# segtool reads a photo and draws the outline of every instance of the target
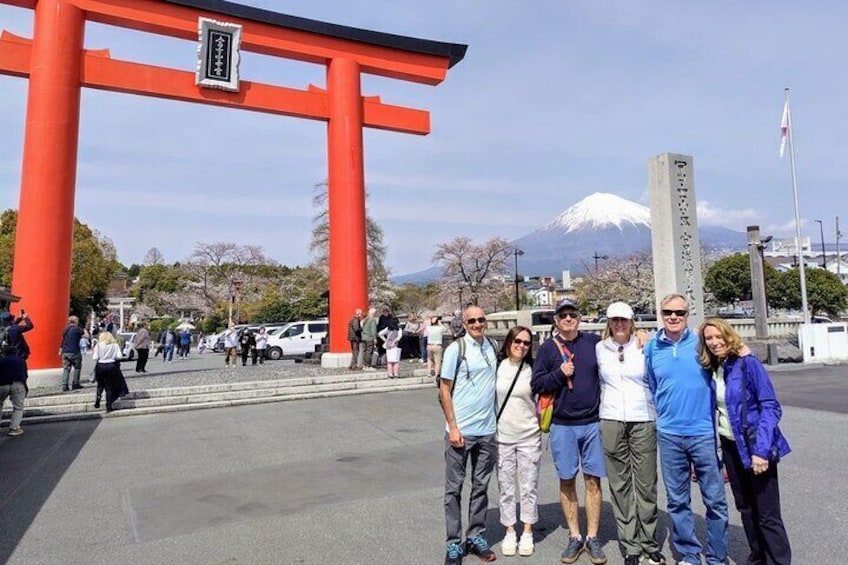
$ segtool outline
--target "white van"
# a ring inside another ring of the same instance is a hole
[[[310,357],[328,334],[328,320],[319,320],[317,321],[300,321],[292,322],[268,337],[266,357],[272,360],[278,360],[284,357]]]

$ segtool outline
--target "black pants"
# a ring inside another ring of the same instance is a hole
[[[137,354],[137,358],[135,370],[137,372],[145,372],[149,354],[149,349],[146,348],[136,349]]]
[[[241,355],[242,365],[245,366],[247,362],[248,357],[250,353],[250,349],[247,345],[242,347]]]
[[[251,355],[252,365],[256,365],[258,359],[259,364],[264,364],[264,354],[265,350],[263,349],[261,350],[254,348],[251,351]]]
[[[113,402],[118,399],[122,391],[123,378],[120,372],[120,368],[116,361],[111,363],[97,363],[95,366],[95,375],[97,383],[96,401],[99,406],[102,393],[105,389],[106,397],[106,411],[111,411]]]
[[[776,462],[770,462],[768,470],[756,476],[751,469],[744,468],[735,443],[722,437],[721,442],[723,460],[726,467],[736,507],[740,514],[750,550],[748,565],[787,565],[791,563],[791,549],[781,515],[777,467]]]

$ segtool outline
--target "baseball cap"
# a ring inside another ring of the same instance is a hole
[[[607,319],[616,318],[622,318],[632,320],[634,315],[632,308],[627,304],[621,301],[612,303],[607,309],[606,313]]]
[[[564,298],[557,302],[556,307],[556,313],[563,309],[570,308],[579,311],[579,307],[577,306],[576,302],[568,298]]]

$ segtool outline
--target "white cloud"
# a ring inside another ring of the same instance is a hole
[[[717,226],[724,227],[738,231],[744,231],[746,226],[756,222],[761,218],[760,213],[752,209],[731,209],[726,205],[716,206],[705,200],[699,200],[697,204],[698,224],[706,226]]]

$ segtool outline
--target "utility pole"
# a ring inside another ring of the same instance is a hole
[[[820,227],[821,240],[822,260],[822,268],[826,270],[826,259],[825,246],[823,228],[823,220],[813,220],[818,223],[819,223]]]
[[[599,260],[608,260],[610,256],[606,255],[599,255],[597,251],[596,250],[593,256],[595,267],[595,272],[599,271],[598,270],[598,264]]]
[[[837,276],[841,276],[841,257],[840,252],[839,241],[842,235],[839,229],[839,218],[838,215],[835,219],[836,232],[835,236],[836,242],[836,261],[837,259],[836,268],[836,272]]]

